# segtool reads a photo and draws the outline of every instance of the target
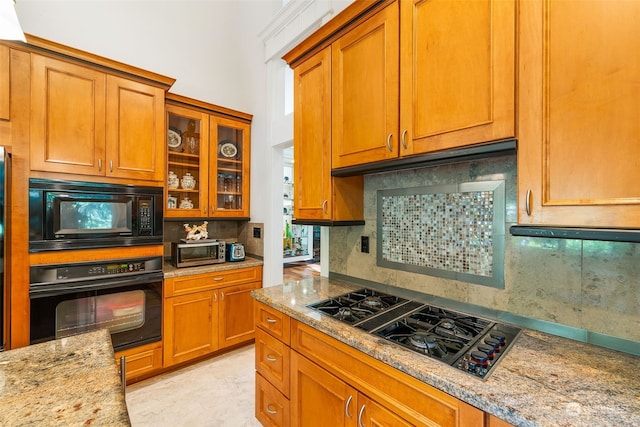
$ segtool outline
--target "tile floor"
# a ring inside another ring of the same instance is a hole
[[[148,426],[159,427],[167,426],[178,427],[256,427],[262,425],[255,419],[254,412],[255,386],[254,379],[254,345],[252,344],[214,358],[128,386],[126,392],[126,399],[131,421],[133,427],[144,427]]]

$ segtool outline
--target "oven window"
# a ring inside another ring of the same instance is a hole
[[[57,305],[55,318],[56,326],[55,335],[56,339],[107,327],[112,334],[136,329],[142,326],[145,321],[145,293],[142,289],[123,292],[113,293],[62,301]]]
[[[200,245],[194,244],[194,246],[189,247],[181,246],[180,251],[180,258],[182,262],[189,261],[193,261],[209,259],[218,259],[218,251],[220,247],[219,245]]]
[[[58,228],[55,232],[57,234],[76,234],[102,232],[128,233],[132,232],[131,207],[131,200],[113,200],[109,201],[99,200],[84,200],[72,199],[70,200],[58,200],[57,212]]]

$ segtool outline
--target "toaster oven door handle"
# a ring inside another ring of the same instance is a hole
[[[181,247],[196,247],[209,246],[211,245],[210,242],[203,242],[199,243],[185,243],[180,245],[185,245]]]

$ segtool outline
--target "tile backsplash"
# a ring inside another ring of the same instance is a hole
[[[509,227],[517,223],[516,157],[510,155],[478,161],[367,175],[365,179],[365,226],[334,227],[330,229],[330,272],[394,286],[536,319],[604,334],[640,343],[640,245],[632,243],[573,240],[511,236],[508,232]],[[471,181],[486,181],[505,180],[505,228],[504,289],[497,289],[459,280],[455,280],[377,266],[376,259],[378,213],[376,204],[378,190],[454,184]],[[370,236],[372,253],[359,252],[360,236]]]

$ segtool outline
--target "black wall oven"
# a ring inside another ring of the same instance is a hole
[[[31,267],[30,300],[31,307],[30,314],[30,340],[33,344],[103,328],[109,329],[115,352],[161,340],[162,317],[162,256],[149,258],[123,259],[104,261],[85,262],[59,265],[40,265]]]
[[[29,184],[29,251],[34,252],[72,249],[113,247],[162,244],[163,236],[163,187],[137,186],[41,179],[31,178]]]

